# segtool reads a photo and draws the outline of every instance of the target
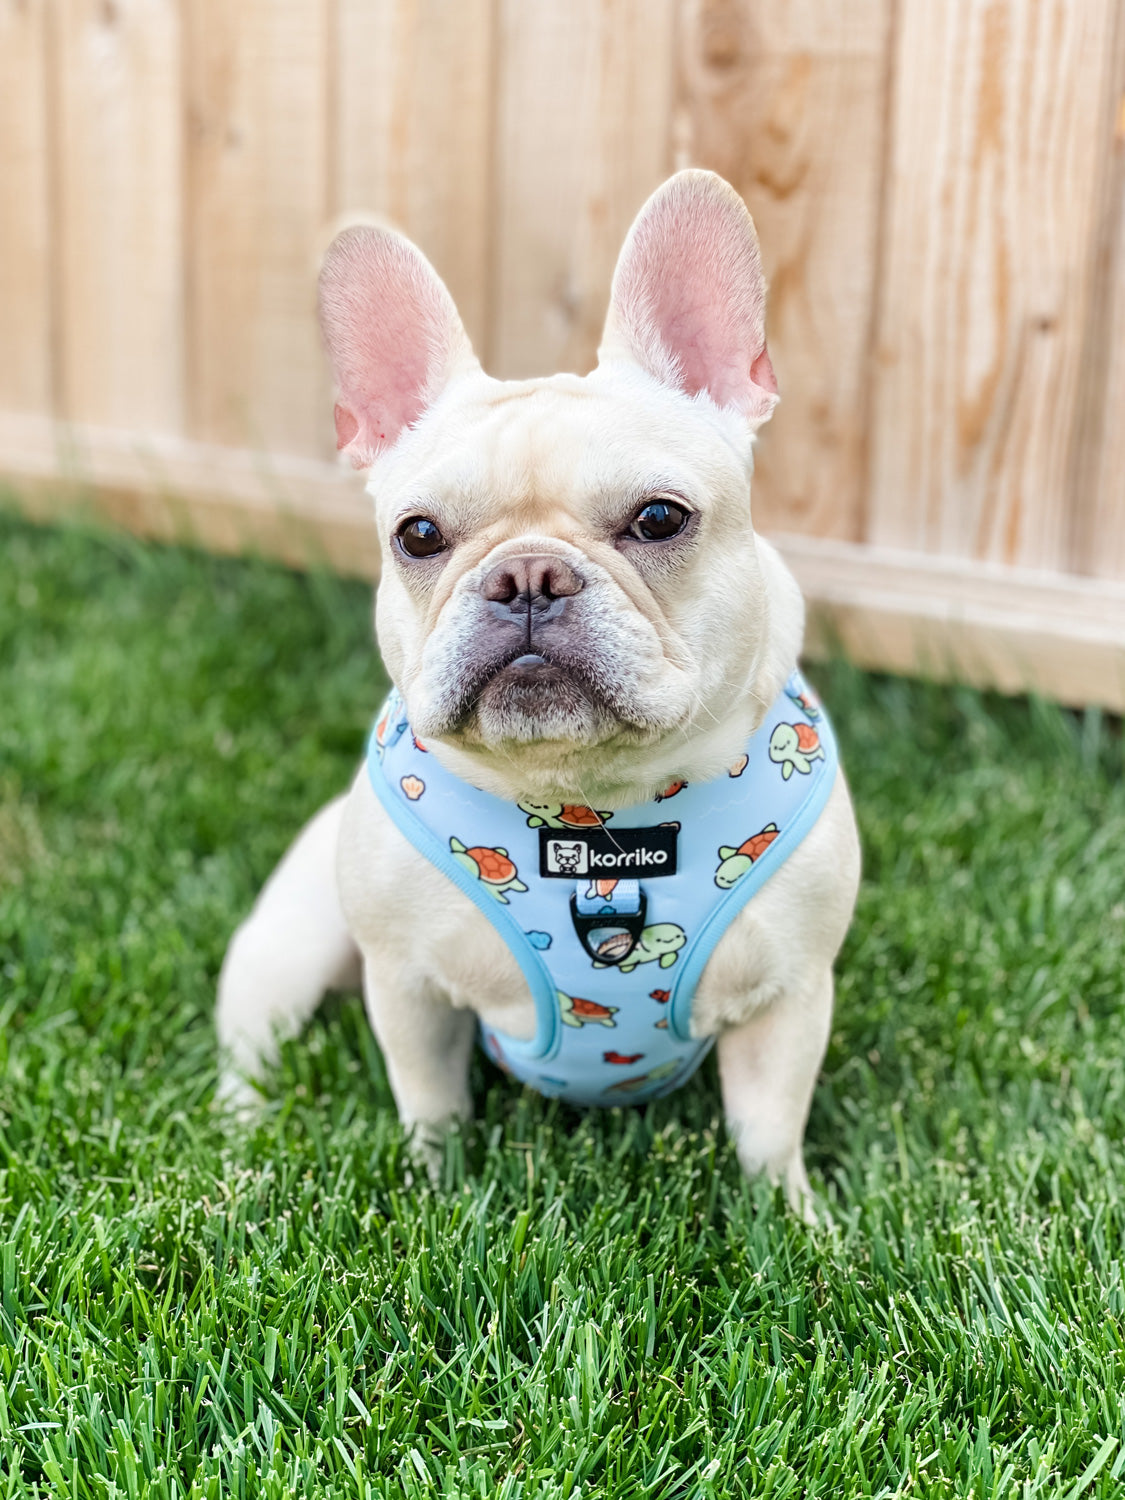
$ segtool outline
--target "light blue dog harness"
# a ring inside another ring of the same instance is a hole
[[[797,846],[820,814],[835,781],[838,754],[829,720],[796,671],[729,773],[707,783],[674,783],[652,802],[608,813],[577,805],[510,803],[474,787],[443,768],[410,731],[399,693],[392,691],[376,722],[367,753],[370,783],[397,826],[488,918],[506,941],[527,979],[537,1010],[537,1034],[526,1042],[481,1026],[484,1047],[503,1069],[542,1092],[583,1106],[640,1102],[670,1092],[691,1077],[715,1040],[690,1035],[692,1001],[707,960],[735,915]]]

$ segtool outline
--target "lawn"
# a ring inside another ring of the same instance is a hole
[[[523,1092],[477,1061],[478,1123],[450,1141],[440,1186],[413,1182],[380,1059],[355,995],[333,1001],[284,1057],[270,1108],[250,1138],[226,1133],[208,1108],[216,1077],[210,1007],[226,938],[302,819],[348,781],[382,688],[364,587],[76,531],[42,531],[0,515],[0,1497],[641,1496],[1111,1496],[1125,1492],[1125,1307],[1122,1176],[1125,1117],[1125,802],[1120,725],[1047,707],[830,668],[812,672],[831,705],[858,806],[867,867],[857,917],[840,963],[836,1025],[809,1127],[808,1163],[833,1222],[810,1232],[768,1190],[743,1183],[722,1127],[713,1065],[676,1096],[647,1108],[580,1115]]]

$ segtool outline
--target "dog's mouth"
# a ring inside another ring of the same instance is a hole
[[[595,663],[553,650],[530,651],[525,648],[497,661],[466,664],[454,697],[446,703],[446,733],[464,741],[489,744],[504,741],[567,741],[590,744],[624,727],[623,719],[600,677]]]
[[[608,709],[601,691],[581,663],[560,660],[553,654],[525,651],[501,665],[484,679],[467,708],[466,718],[475,718],[482,730],[519,728],[518,738],[569,737],[560,733],[560,724],[572,724],[574,734],[588,728],[591,717],[603,717]],[[531,733],[538,725],[545,732]]]
[[[597,597],[597,583],[587,583],[580,596],[581,608],[573,599],[559,618],[505,624],[469,590],[447,612],[427,642],[412,689],[415,732],[467,750],[501,751],[510,757],[514,746],[583,749],[644,745],[666,734],[691,704],[686,672],[670,668],[653,626],[610,596]]]
[[[600,696],[596,687],[587,674],[576,668],[573,663],[561,662],[554,656],[535,652],[525,652],[498,666],[477,684],[474,701],[478,703],[487,695],[502,699],[523,699],[529,694],[543,695],[547,700],[560,693],[565,695],[577,691],[594,698]]]
[[[560,668],[541,653],[524,652],[497,669],[492,681],[505,678],[517,685],[547,680],[551,673],[557,674]]]

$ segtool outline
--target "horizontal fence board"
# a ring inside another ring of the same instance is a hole
[[[770,286],[767,331],[783,404],[758,443],[754,496],[756,520],[763,527],[857,539],[862,535],[865,487],[865,437],[870,378],[869,362],[883,169],[886,79],[891,0],[870,0],[842,6],[833,0],[778,5],[772,0],[696,0],[686,8],[680,58],[680,95],[690,159],[720,172],[739,189],[755,218]]]
[[[960,560],[932,558],[836,540],[779,535],[772,538],[802,586],[810,610],[805,654],[821,658],[842,650],[859,665],[992,686],[1011,692],[1034,690],[1063,702],[1125,710],[1125,584]],[[296,566],[328,566],[350,576],[376,578],[380,561],[371,506],[356,476],[331,464],[291,459],[265,464],[259,455],[187,442],[154,443],[147,435],[63,428],[38,420],[0,415],[0,468],[26,512],[44,521],[85,511],[146,536],[204,546],[216,552],[259,554]]]
[[[1121,713],[1125,708],[1125,583],[1076,578],[1055,573],[811,538],[778,536],[774,538],[801,586],[810,607],[805,654],[816,657],[844,654],[859,666],[999,689],[1008,693],[1034,692],[1071,706],[1099,705]]]
[[[84,427],[0,413],[0,487],[8,486],[27,513],[40,521],[85,515],[161,541],[197,545],[221,553],[262,555],[297,567],[326,566],[348,575],[377,576],[378,550],[371,510],[357,475],[331,463],[279,456],[139,433]]]

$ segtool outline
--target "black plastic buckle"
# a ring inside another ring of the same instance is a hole
[[[570,895],[570,909],[573,926],[584,949],[598,965],[615,966],[623,962],[631,953],[641,938],[645,923],[647,904],[645,893],[642,889],[639,893],[639,905],[637,913],[581,913],[578,909],[576,892]]]

